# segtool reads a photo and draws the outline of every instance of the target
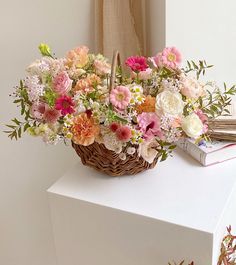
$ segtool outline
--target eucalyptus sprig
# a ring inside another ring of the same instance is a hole
[[[9,128],[3,132],[7,133],[9,138],[12,139],[16,139],[16,140],[21,137],[22,133],[26,131],[29,127],[31,127],[33,121],[34,121],[30,114],[30,109],[31,103],[29,100],[27,91],[22,80],[20,80],[20,84],[17,88],[15,93],[14,96],[16,99],[12,102],[16,104],[19,108],[20,106],[20,115],[24,117],[24,121],[20,121],[16,118],[12,119],[12,123],[10,124],[6,124],[6,128],[7,126]]]
[[[195,72],[196,74],[197,79],[199,79],[200,75],[205,75],[206,69],[212,68],[214,66],[212,65],[208,65],[205,60],[199,60],[198,63],[195,63],[192,59],[191,61],[187,61],[187,67],[184,69],[183,69],[186,74],[190,72]]]
[[[224,82],[224,86],[223,91],[219,88],[217,87],[212,91],[207,90],[206,92],[207,94],[204,99],[199,99],[200,108],[201,108],[203,112],[207,114],[209,118],[215,118],[221,116],[226,116],[230,115],[228,108],[231,104],[232,100],[231,96],[236,95],[236,85],[230,86],[232,87],[227,88],[227,86]]]

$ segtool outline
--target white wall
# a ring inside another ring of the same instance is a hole
[[[8,140],[7,135],[0,132],[0,231],[0,265],[55,265],[55,258],[46,189],[64,173],[69,166],[75,163],[78,159],[71,148],[61,145],[50,147],[46,146],[38,139],[25,137],[17,142]],[[13,1],[0,0],[0,80],[1,84],[0,95],[1,100],[0,109],[1,125],[0,130],[5,129],[3,124],[8,122],[10,118],[18,114],[16,108],[7,95],[13,91],[13,86],[18,84],[18,80],[24,76],[24,69],[30,62],[39,56],[37,47],[40,42],[46,42],[51,45],[58,56],[63,56],[67,50],[79,44],[86,44],[93,48],[93,31],[92,0],[29,0]]]
[[[178,0],[166,0],[166,46],[174,45],[182,51],[185,59],[189,59],[200,60],[205,58],[209,64],[213,64],[216,66],[213,69],[208,71],[208,77],[211,79],[215,79],[220,85],[224,81],[230,84],[236,83],[236,67],[235,63],[236,59],[236,54],[235,50],[236,44],[236,15],[235,17],[236,4],[236,0],[229,0],[225,1],[221,0]]]

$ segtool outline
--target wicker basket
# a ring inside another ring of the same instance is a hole
[[[132,155],[127,155],[127,158],[125,160],[121,160],[118,155],[113,151],[109,150],[102,144],[95,142],[88,146],[79,145],[72,142],[72,145],[76,152],[80,157],[83,164],[91,167],[95,169],[111,176],[133,175],[154,167],[157,163],[158,157],[157,156],[151,164],[147,162],[136,152]],[[110,90],[114,88],[115,82],[115,78],[116,69],[117,65],[121,66],[119,52],[115,51],[113,56],[111,73],[110,86]]]

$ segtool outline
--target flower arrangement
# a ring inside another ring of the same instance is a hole
[[[166,48],[155,56],[150,58],[139,56],[131,56],[124,62],[129,73],[122,73],[121,68],[117,67],[115,74],[115,86],[110,88],[111,66],[102,54],[95,55],[90,53],[87,47],[83,46],[70,50],[64,58],[56,58],[51,52],[49,47],[45,44],[40,44],[39,49],[43,57],[27,67],[27,77],[21,81],[13,94],[14,101],[20,108],[23,121],[14,118],[6,131],[11,139],[17,139],[21,137],[22,132],[27,132],[33,136],[40,136],[46,143],[55,144],[60,140],[71,140],[75,144],[82,146],[89,146],[96,142],[118,155],[121,161],[127,160],[135,154],[143,158],[149,165],[156,159],[165,160],[175,147],[175,142],[181,137],[190,137],[199,141],[207,137],[207,133],[209,129],[208,120],[218,116],[228,114],[227,107],[231,101],[231,95],[236,94],[236,86],[228,88],[225,84],[223,91],[212,82],[203,82],[199,80],[200,74],[204,75],[206,70],[212,66],[203,61],[197,62],[187,61],[187,68],[181,68],[181,53],[174,47]]]

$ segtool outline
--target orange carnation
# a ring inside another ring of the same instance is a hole
[[[73,119],[73,124],[70,129],[70,130],[73,135],[72,140],[74,143],[82,145],[87,146],[93,143],[94,143],[95,138],[98,136],[100,130],[99,126],[92,117],[87,117],[89,116],[85,113],[81,113],[83,114],[80,114]]]
[[[155,112],[155,104],[156,100],[155,97],[153,97],[149,95],[145,98],[145,101],[136,107],[136,110],[138,114],[140,114],[144,112]]]

